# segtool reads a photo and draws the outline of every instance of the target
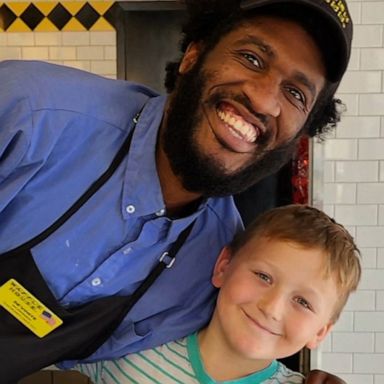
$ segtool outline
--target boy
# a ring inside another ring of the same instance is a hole
[[[211,384],[218,383],[304,383],[304,376],[292,371],[276,360],[293,354],[305,347],[312,349],[317,347],[331,329],[338,317],[350,293],[356,289],[361,273],[357,248],[348,232],[324,213],[314,208],[301,205],[291,205],[271,210],[261,216],[243,232],[237,235],[231,243],[221,251],[213,272],[212,284],[220,289],[215,310],[207,327],[181,340],[113,361],[106,361],[93,364],[80,365],[76,368],[90,376],[95,383],[198,383]]]

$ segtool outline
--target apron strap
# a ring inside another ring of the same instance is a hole
[[[103,184],[107,182],[124,159],[129,150],[134,130],[138,121],[140,113],[133,118],[134,126],[117,153],[106,171],[95,181],[88,188],[72,206],[60,217],[52,224],[41,233],[9,252],[17,252],[30,249],[34,247],[46,239],[60,227],[74,214],[103,186]],[[6,252],[1,255],[5,256],[9,253]]]

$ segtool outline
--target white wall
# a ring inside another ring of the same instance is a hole
[[[334,331],[324,343],[321,356],[314,356],[314,364],[339,375],[350,384],[384,384],[384,378],[384,0],[362,1],[347,0],[355,24],[353,50],[350,66],[337,95],[347,104],[347,111],[343,120],[333,136],[323,144],[316,144],[315,152],[323,151],[323,159],[315,159],[314,169],[323,169],[324,180],[320,187],[325,211],[347,226],[355,238],[362,252],[363,276],[359,290],[350,300]]]

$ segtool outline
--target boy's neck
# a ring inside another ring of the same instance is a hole
[[[202,363],[207,374],[216,381],[227,381],[241,378],[262,370],[268,367],[272,362],[272,360],[264,360],[248,359],[245,357],[240,356],[229,349],[226,344],[213,328],[209,326],[198,332],[198,341]]]

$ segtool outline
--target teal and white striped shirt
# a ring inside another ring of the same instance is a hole
[[[96,384],[200,384],[218,384],[205,371],[201,360],[196,333],[186,338],[165,344],[159,347],[138,353],[128,355],[122,358],[111,361],[102,361],[90,364],[79,364],[74,368],[87,375]],[[275,361],[265,369],[240,379],[221,382],[219,384],[301,384],[305,381],[301,374],[292,371],[279,362]]]

